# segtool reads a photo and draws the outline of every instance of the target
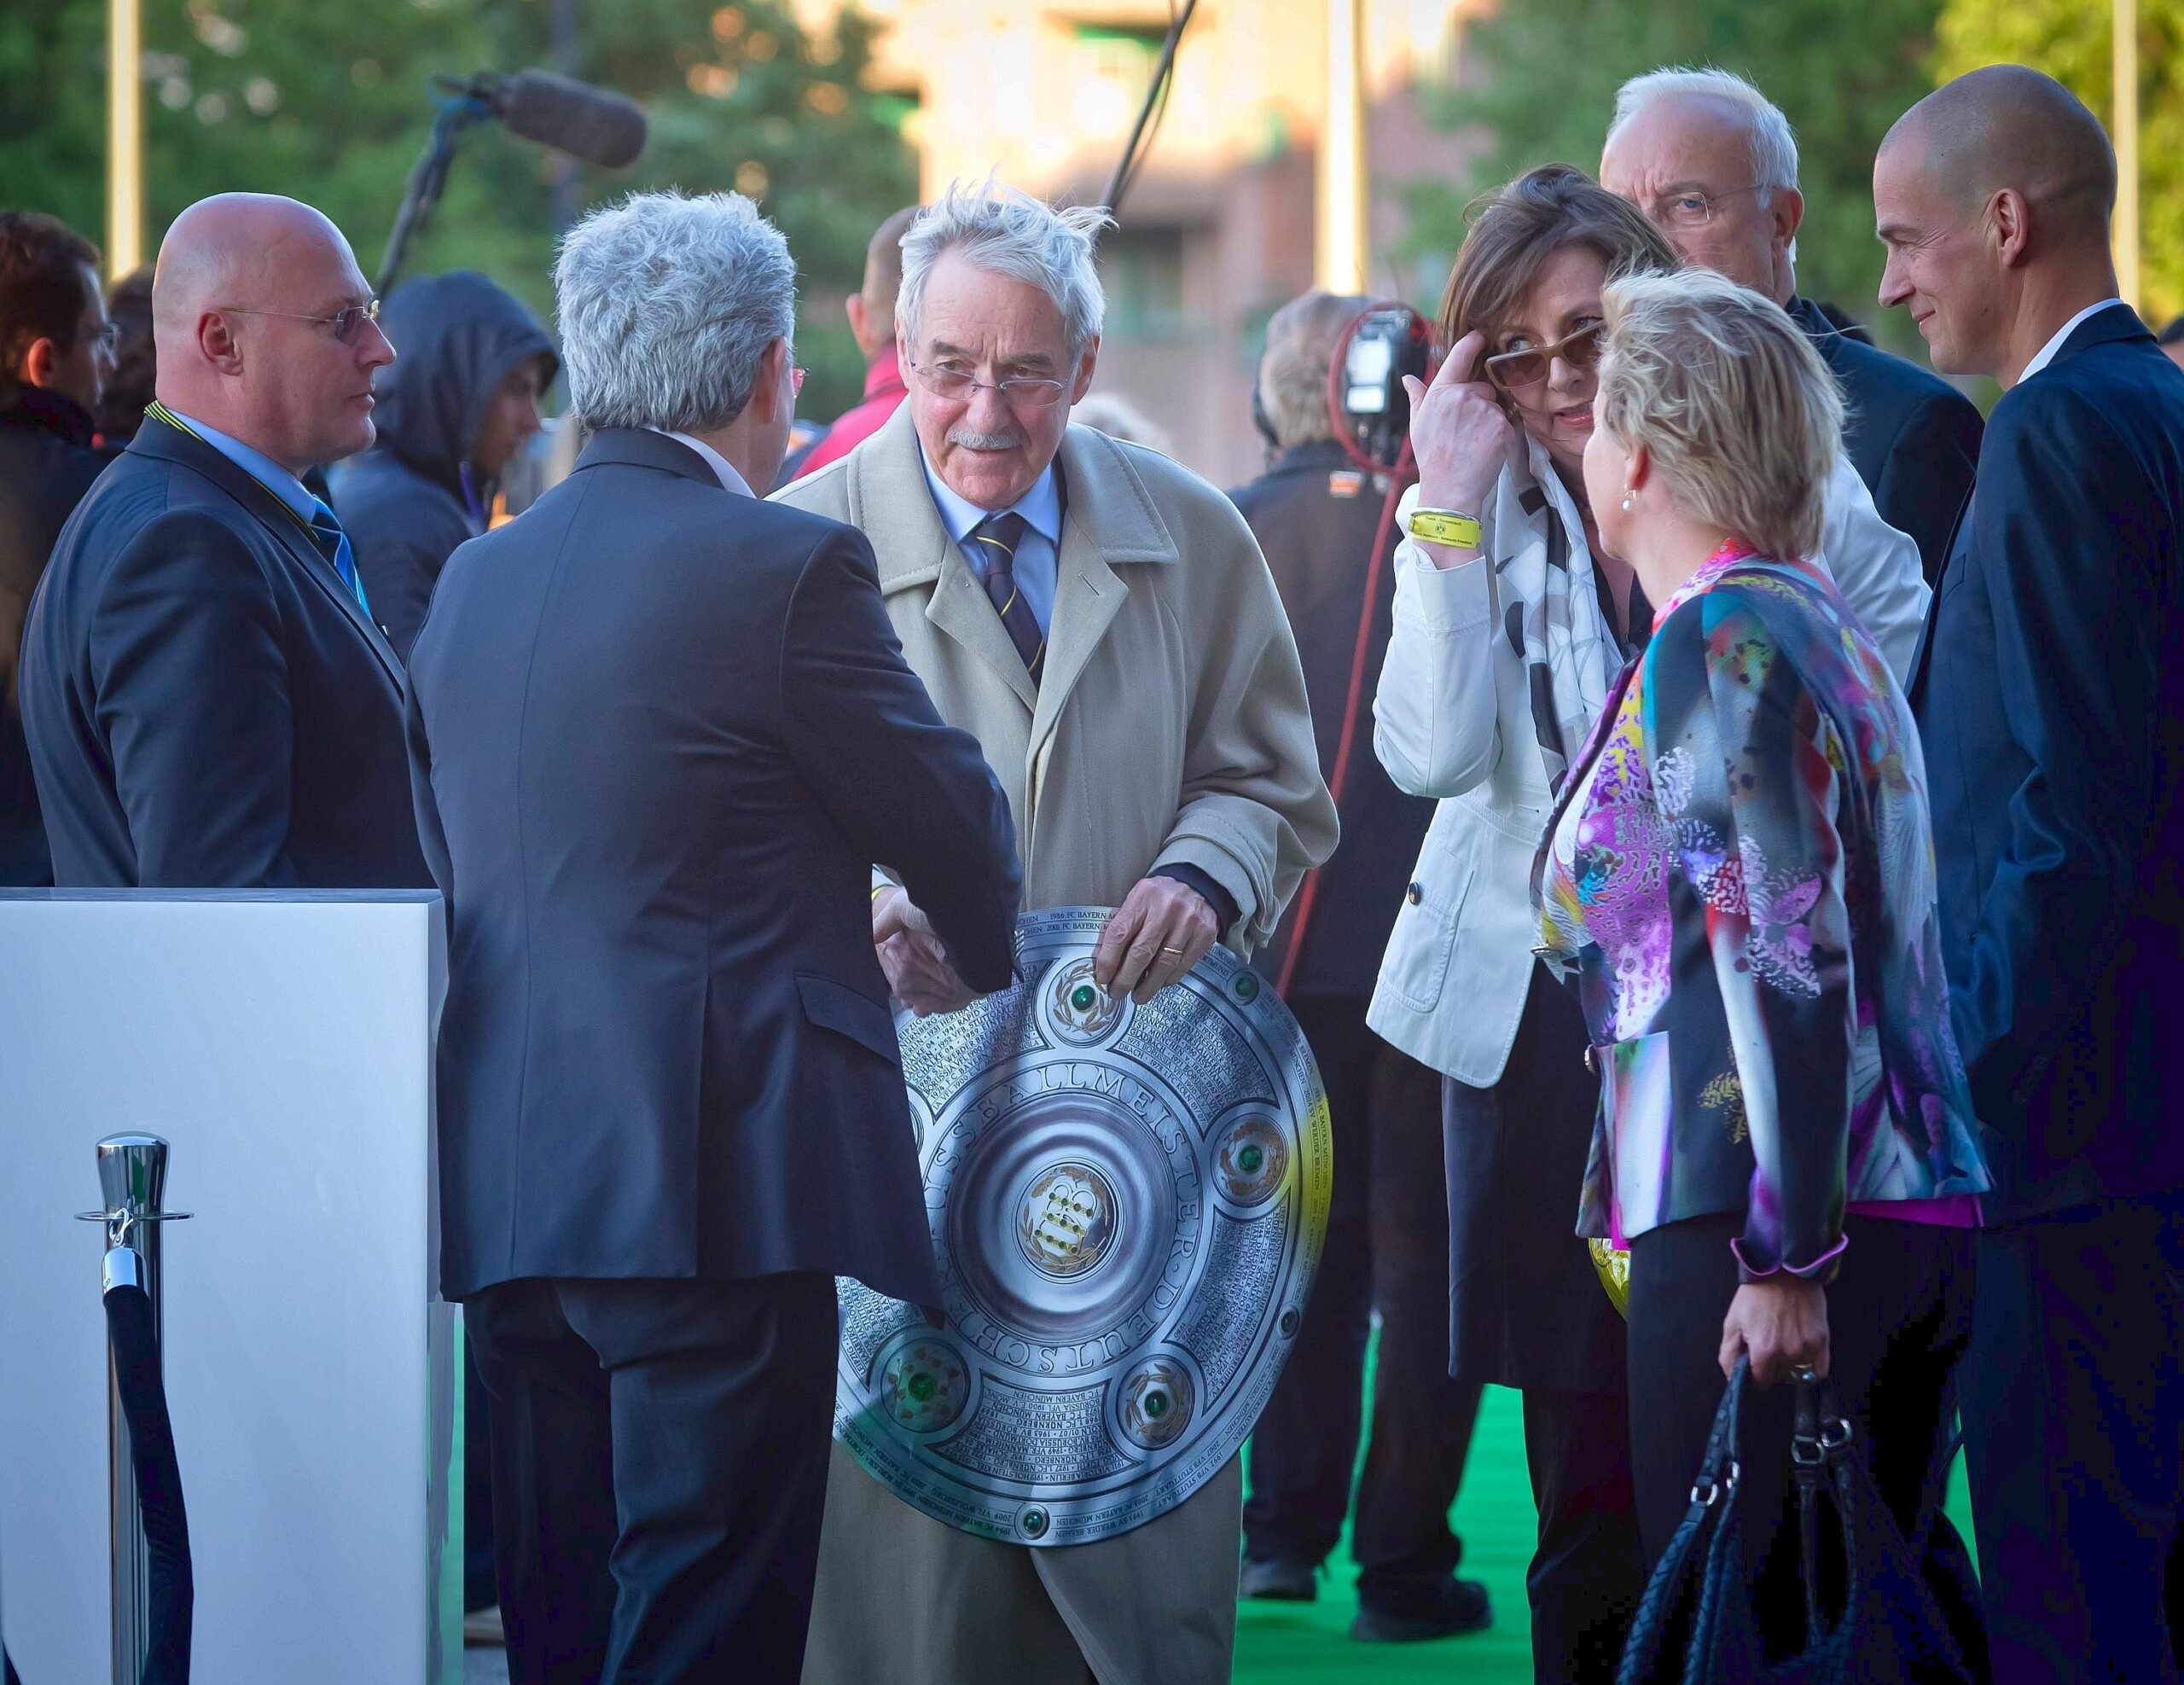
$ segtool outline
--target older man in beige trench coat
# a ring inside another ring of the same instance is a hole
[[[1295,642],[1251,531],[1221,492],[1159,455],[1066,423],[1093,374],[1102,302],[1091,256],[1098,213],[1063,212],[1001,189],[949,195],[907,234],[897,334],[911,398],[886,427],[848,456],[778,495],[867,532],[895,631],[944,719],[976,735],[1010,800],[1024,861],[1024,906],[1118,906],[1094,961],[1103,985],[1147,1000],[1221,940],[1245,953],[1269,937],[1304,870],[1333,851],[1336,813],[1320,775]],[[1235,1461],[1178,1507],[1131,1531],[1089,1544],[1032,1548],[977,1537],[925,1517],[871,1479],[838,1444],[834,1451],[804,1678],[807,1685],[1215,1685],[1230,1676],[1242,1484]],[[921,1014],[969,1001],[917,910],[884,884],[874,896],[874,937],[897,997]]]

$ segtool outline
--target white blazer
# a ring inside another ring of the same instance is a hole
[[[1565,534],[1572,593],[1595,590],[1582,519],[1542,450],[1527,439],[1526,465],[1505,468],[1484,519],[1480,561],[1441,571],[1408,538],[1397,547],[1391,637],[1374,702],[1375,752],[1395,784],[1438,803],[1385,952],[1367,1021],[1386,1041],[1430,1066],[1475,1088],[1499,1082],[1519,1022],[1540,938],[1529,886],[1534,855],[1554,802],[1535,734],[1524,655],[1505,631],[1501,571],[1526,547],[1548,543],[1549,508]],[[1838,454],[1828,491],[1821,564],[1827,568],[1902,681],[1913,660],[1929,596],[1914,541],[1883,522],[1847,457]],[[1528,516],[1521,501],[1536,485],[1545,497]]]

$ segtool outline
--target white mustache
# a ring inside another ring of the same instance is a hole
[[[959,426],[950,429],[946,436],[948,443],[972,450],[996,451],[1014,449],[1025,444],[1028,437],[1020,429],[998,433],[986,433],[965,427]]]

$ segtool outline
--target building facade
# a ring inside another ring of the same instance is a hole
[[[1263,450],[1251,420],[1251,395],[1264,322],[1275,308],[1313,285],[1316,147],[1328,107],[1327,0],[1202,0],[1179,50],[1166,109],[1101,252],[1110,305],[1096,388],[1125,396],[1169,434],[1182,461],[1222,485],[1257,473]],[[903,132],[918,151],[924,195],[992,176],[1060,202],[1100,200],[1143,102],[1170,18],[1166,0],[862,0],[863,10],[882,23],[872,80],[910,103]],[[1457,72],[1466,8],[1441,0],[1362,0],[1372,292],[1431,304],[1446,272],[1446,253],[1401,263],[1403,184],[1431,177],[1461,180],[1476,142],[1430,122],[1426,108]],[[839,0],[799,0],[804,22],[818,32],[830,28]]]

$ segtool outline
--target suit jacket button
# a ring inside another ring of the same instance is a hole
[[[1407,901],[1415,906],[1422,901],[1422,885],[1416,881],[1412,881],[1408,886],[1405,893]]]

